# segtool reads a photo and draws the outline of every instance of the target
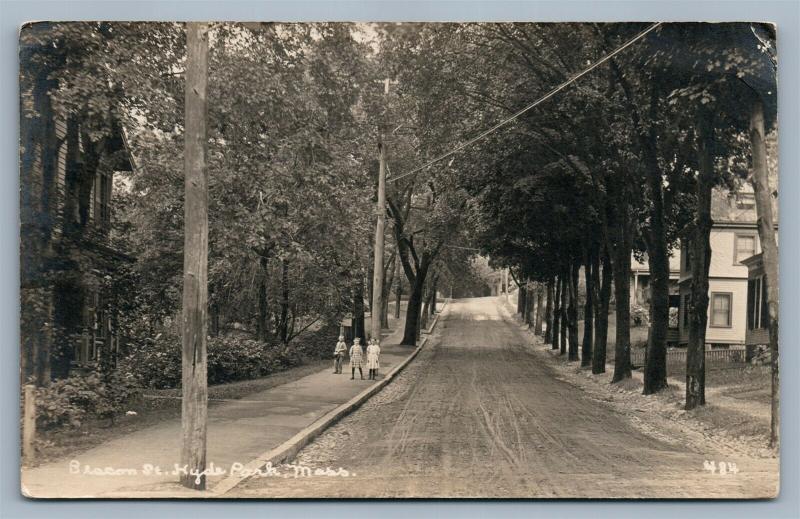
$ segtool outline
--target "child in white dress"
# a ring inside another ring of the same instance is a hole
[[[371,380],[375,380],[379,367],[380,347],[377,339],[371,339],[366,350],[368,374],[368,378]]]

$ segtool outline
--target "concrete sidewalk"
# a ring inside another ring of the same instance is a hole
[[[374,382],[364,379],[350,380],[349,364],[345,365],[345,374],[333,375],[332,367],[289,383],[249,395],[243,399],[214,406],[209,409],[208,427],[207,470],[220,469],[226,473],[208,475],[207,488],[211,489],[228,474],[234,463],[246,464],[266,451],[283,443],[331,411],[370,387]],[[197,497],[197,493],[178,486],[176,468],[180,461],[181,425],[179,418],[113,440],[75,456],[74,460],[64,460],[21,471],[22,493],[28,497],[45,498],[116,497],[123,495],[133,496],[155,492],[166,498],[165,492],[175,497]],[[402,321],[389,322],[394,328],[383,332],[380,379],[410,356],[416,348],[399,345],[403,332]]]

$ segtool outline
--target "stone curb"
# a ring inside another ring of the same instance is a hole
[[[356,409],[385,386],[412,361],[425,345],[429,337],[424,337],[420,343],[406,359],[388,373],[386,377],[369,387],[345,403],[337,407],[302,430],[281,445],[264,453],[245,465],[243,472],[255,473],[269,464],[276,466],[292,458],[304,447],[328,428]],[[238,475],[230,475],[212,488],[204,497],[223,497],[228,492],[246,480],[250,476]],[[438,321],[441,311],[429,329],[426,333],[431,333]],[[442,312],[446,305],[442,305]]]

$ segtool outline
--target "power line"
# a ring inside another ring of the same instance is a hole
[[[528,111],[537,106],[568,86],[570,84],[601,65],[623,51],[636,42],[660,26],[663,22],[656,22],[613,51],[580,72],[566,80],[543,96],[527,106],[478,135],[459,145],[450,151],[438,156],[424,164],[409,172],[387,179],[387,182],[393,182],[414,174],[458,152],[484,138],[498,129],[515,120]]]

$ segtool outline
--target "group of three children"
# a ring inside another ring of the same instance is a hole
[[[370,380],[375,380],[379,367],[380,347],[377,339],[370,339],[366,349],[366,362],[368,370],[368,376]],[[351,372],[351,380],[355,379],[354,378],[356,367],[358,370],[363,381],[363,358],[364,354],[360,342],[360,338],[355,338],[353,344],[350,348],[349,352]],[[334,351],[334,374],[342,374],[342,364],[347,351],[347,347],[344,336],[340,335]]]

